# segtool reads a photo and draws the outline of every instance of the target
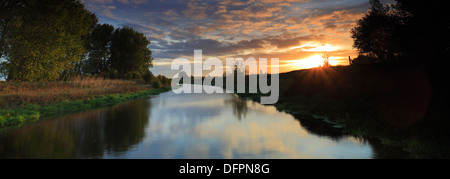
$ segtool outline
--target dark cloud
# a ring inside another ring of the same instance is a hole
[[[272,38],[267,40],[271,43],[271,44],[276,46],[278,48],[287,48],[294,47],[299,45],[303,42],[307,41],[316,40],[320,41],[323,37],[314,35],[310,35],[308,36],[303,36],[294,38],[286,39]]]

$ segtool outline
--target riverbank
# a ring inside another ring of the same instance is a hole
[[[74,100],[87,99],[102,95],[137,92],[150,89],[142,82],[127,80],[112,80],[100,78],[88,77],[85,78],[77,77],[68,81],[36,82],[0,82],[0,109],[11,109],[19,107],[23,107],[29,104],[47,105],[54,104],[67,100],[74,101]]]
[[[114,80],[108,80],[90,78],[64,82],[19,83],[0,82],[0,128],[13,127],[17,127],[26,123],[39,120],[47,116],[61,112],[79,111],[82,110],[121,103],[122,102],[145,97],[152,95],[156,95],[170,90],[169,87],[154,89],[134,81]]]
[[[408,67],[371,66],[356,66],[352,67],[334,67],[326,69],[321,68],[297,71],[284,74],[280,74],[280,100],[275,105],[278,110],[297,115],[322,116],[316,120],[326,120],[340,127],[344,127],[344,132],[359,138],[377,140],[384,145],[397,146],[410,153],[413,158],[450,158],[449,139],[450,135],[447,129],[448,123],[446,114],[437,110],[439,104],[433,103],[436,94],[432,95],[433,87],[427,79],[426,75],[420,68]],[[243,98],[249,98],[258,102],[262,94],[238,94]]]

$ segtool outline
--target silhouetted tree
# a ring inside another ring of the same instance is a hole
[[[394,26],[396,18],[394,18],[390,12],[390,8],[384,5],[378,0],[370,0],[370,3],[372,6],[367,15],[357,22],[357,26],[351,30],[352,36],[354,40],[354,46],[359,50],[360,54],[364,54],[371,53],[376,54],[381,61],[385,61],[394,59],[394,54],[398,53],[396,41],[394,34]]]
[[[325,67],[326,68],[330,66],[329,63],[329,59],[331,56],[331,54],[327,52],[323,54],[322,57],[324,60],[323,67]]]
[[[426,2],[422,1],[400,0],[396,0],[396,3],[388,7],[383,5],[377,0],[371,0],[372,7],[367,15],[359,21],[356,27],[352,31],[352,37],[354,40],[354,46],[363,54],[355,60],[355,64],[366,60],[374,60],[366,54],[375,54],[377,58],[382,60],[393,59],[398,59],[421,68],[426,72],[428,80],[432,86],[432,95],[430,105],[431,113],[448,114],[447,109],[442,107],[448,103],[449,97],[448,93],[449,92],[447,75],[448,67],[447,62],[450,57],[449,51],[450,47],[450,15],[448,12],[448,7],[445,1],[434,1]],[[446,119],[444,116],[439,118]]]
[[[448,56],[450,44],[450,16],[448,12],[448,7],[444,1],[438,1],[428,2],[418,1],[398,0],[395,6],[396,10],[396,14],[402,21],[398,34],[401,41],[400,46],[406,58],[421,62],[430,62],[432,63],[438,61],[437,65],[441,66],[443,61]]]
[[[430,114],[435,115],[439,113],[442,117],[436,119],[441,119],[440,124],[444,126],[448,123],[447,117],[448,111],[446,107],[450,98],[448,94],[449,89],[448,78],[448,61],[450,58],[449,48],[450,50],[450,15],[448,12],[448,6],[445,1],[437,1],[427,2],[419,1],[397,0],[396,7],[404,20],[399,33],[401,41],[400,45],[405,59],[411,60],[421,65],[427,72],[429,80],[433,87],[432,95],[432,99],[430,103]]]
[[[380,61],[384,61],[396,59],[423,64],[428,67],[433,64],[436,66],[441,66],[445,59],[449,57],[450,39],[450,16],[447,11],[445,2],[441,1],[425,2],[421,1],[397,0],[395,4],[388,6],[381,4],[379,0],[370,0],[372,6],[367,15],[359,21],[356,27],[352,29],[351,33],[354,40],[354,46],[358,49],[361,54],[375,54]]]

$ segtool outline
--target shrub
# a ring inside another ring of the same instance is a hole
[[[158,88],[162,87],[161,86],[161,83],[157,80],[155,80],[151,82],[152,87],[157,89]]]
[[[143,80],[144,80],[146,84],[151,84],[151,81],[155,78],[153,74],[149,71],[147,72],[143,75]]]

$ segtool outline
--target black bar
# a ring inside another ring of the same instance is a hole
[[[297,176],[295,178],[303,178],[344,177],[360,177],[364,178],[368,176],[384,177],[397,175],[403,177],[410,175],[414,176],[420,172],[427,172],[426,175],[444,172],[448,169],[441,170],[447,165],[439,165],[440,161],[426,160],[219,160],[215,159],[211,160],[185,160],[170,160],[1,160],[5,164],[2,170],[5,174],[14,171],[22,176],[27,175],[34,177],[43,175],[54,176],[63,176],[96,178],[128,176],[124,178],[155,178],[155,176],[172,177],[232,177],[259,177]],[[182,172],[182,167],[195,167],[196,172]],[[209,173],[196,166],[204,167],[209,166],[214,168]]]

